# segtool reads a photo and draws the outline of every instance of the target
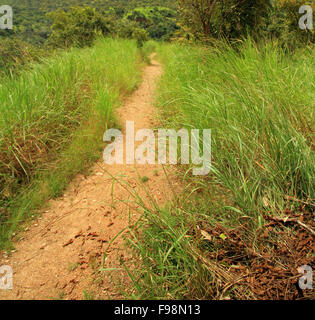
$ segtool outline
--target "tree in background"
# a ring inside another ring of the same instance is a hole
[[[177,16],[175,11],[171,9],[163,7],[139,7],[128,12],[123,18],[123,20],[127,20],[132,22],[136,24],[137,28],[141,28],[147,31],[148,35],[151,39],[160,40],[169,40],[173,35],[179,28],[177,24],[176,17]]]
[[[37,46],[44,44],[51,33],[50,28],[52,21],[46,17],[47,13],[55,11],[60,8],[67,12],[72,7],[82,6],[81,7],[87,6],[95,8],[98,13],[105,14],[106,18],[112,19],[115,16],[117,24],[127,13],[136,8],[147,7],[166,7],[175,11],[176,7],[176,0],[92,0],[5,0],[3,3],[13,7],[14,13],[14,21],[13,30],[0,30],[0,39],[2,38],[15,36],[21,40],[29,42]]]
[[[268,13],[271,7],[271,2],[268,0],[222,0],[220,3],[218,19],[216,23],[218,27],[218,33],[219,35],[229,39],[238,39],[244,36],[250,35],[257,40],[260,36],[260,28],[265,25],[268,18]]]
[[[267,15],[268,8],[271,6],[270,2],[265,0],[178,0],[178,3],[181,16],[184,23],[190,27],[193,33],[201,37],[206,38],[223,36],[227,38],[238,38],[255,29]]]
[[[49,38],[49,44],[50,44],[56,47],[68,47],[72,46],[83,47],[92,44],[97,34],[107,35],[110,31],[110,23],[105,17],[105,16],[97,12],[95,8],[87,7],[73,7],[67,12],[61,9],[47,14],[47,17],[52,20],[53,23],[51,27],[52,32]]]
[[[272,39],[276,39],[284,46],[292,50],[296,47],[302,44],[314,42],[314,30],[301,30],[298,25],[301,16],[299,12],[299,8],[303,5],[311,5],[315,11],[315,5],[312,1],[300,0],[279,0],[277,1],[273,1],[273,5],[269,15],[269,20],[266,28],[265,35]]]
[[[248,35],[258,41],[261,39],[271,39],[279,41],[282,46],[291,49],[314,41],[314,31],[300,29],[298,23],[300,17],[299,10],[300,6],[304,4],[309,4],[314,6],[313,2],[305,0],[201,0],[178,0],[180,14],[183,26],[189,27],[189,36],[193,35],[195,39],[206,39],[223,37],[227,39],[239,39]]]
[[[204,37],[209,38],[213,33],[212,22],[212,18],[215,12],[216,7],[219,1],[220,0],[178,0],[178,4],[182,19],[183,19],[184,23],[191,27],[193,33],[198,34],[202,33]]]
[[[136,40],[138,48],[142,48],[144,44],[149,38],[147,31],[143,29],[139,28],[135,28],[132,34],[132,38]]]

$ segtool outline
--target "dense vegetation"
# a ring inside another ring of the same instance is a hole
[[[8,36],[10,37],[15,36],[23,40],[37,45],[45,42],[51,33],[50,27],[53,22],[48,18],[46,14],[55,11],[59,8],[68,11],[71,7],[80,6],[89,6],[97,9],[98,12],[114,22],[121,19],[132,10],[138,7],[148,6],[155,7],[161,6],[173,9],[175,9],[175,0],[166,1],[158,0],[73,0],[7,0],[6,4],[12,6],[14,14],[14,30],[0,30],[0,36]]]
[[[138,46],[142,46],[143,42],[149,39],[162,40],[170,40],[179,28],[176,18],[177,16],[175,1],[161,1],[157,0],[145,1],[138,0],[130,1],[75,0],[57,1],[48,0],[44,1],[35,0],[22,1],[11,0],[6,3],[13,7],[13,30],[0,30],[0,75],[4,73],[15,73],[30,62],[38,61],[39,56],[54,54],[54,49],[58,48],[81,47],[92,45],[95,39],[101,35],[129,39],[137,39]]]
[[[179,173],[189,185],[168,207],[151,210],[144,206],[144,217],[132,234],[131,245],[141,257],[142,264],[133,275],[136,297],[140,299],[261,299],[292,299],[302,297],[296,288],[294,278],[297,268],[305,263],[314,267],[314,251],[312,235],[307,232],[281,226],[281,219],[293,218],[312,224],[315,200],[314,180],[315,176],[314,129],[315,107],[314,100],[314,49],[305,49],[288,56],[283,48],[270,43],[260,48],[248,39],[236,48],[223,44],[215,48],[169,45],[158,46],[159,57],[166,67],[158,92],[158,104],[164,127],[212,129],[212,171],[207,177],[193,177],[190,168]],[[270,217],[280,218],[278,226]]]
[[[300,17],[299,10],[300,6],[307,3],[311,5],[312,1],[298,0],[285,0],[277,1],[255,0],[248,0],[244,1],[234,0],[178,0],[182,22],[189,27],[189,32],[183,35],[187,37],[199,40],[208,41],[212,38],[223,38],[231,40],[236,40],[248,35],[257,41],[274,40],[280,41],[281,45],[292,50],[301,44],[314,41],[314,33],[310,30],[302,30],[297,27]]]
[[[140,256],[138,269],[130,272],[134,284],[132,298],[175,299],[181,298],[220,299],[300,298],[304,295],[296,289],[296,268],[306,263],[314,267],[314,240],[309,232],[313,228],[315,189],[314,120],[314,30],[301,30],[298,26],[299,15],[298,8],[305,0],[266,1],[262,0],[180,0],[176,1],[142,0],[64,0],[6,0],[14,8],[14,30],[0,30],[0,241],[0,247],[10,247],[11,237],[22,221],[29,217],[49,199],[59,195],[75,174],[87,168],[99,157],[102,135],[107,126],[114,124],[113,107],[119,104],[120,98],[131,92],[139,82],[143,63],[152,49],[152,38],[160,60],[164,65],[164,74],[160,82],[157,99],[162,125],[174,128],[212,128],[213,171],[206,177],[192,177],[189,166],[177,174],[188,183],[183,195],[177,195],[172,203],[161,209],[154,203],[154,211],[144,208],[144,215],[130,233],[133,237],[130,242],[136,257]]]
[[[8,74],[12,75],[17,73],[21,69],[24,67],[28,67],[31,63],[39,60],[39,58],[47,54],[46,52],[35,47],[30,44],[18,39],[11,39],[9,37],[1,40],[0,53],[0,76],[3,76],[4,74]]]
[[[21,1],[11,0],[7,3],[12,5],[14,13],[14,30],[0,30],[0,38],[3,44],[0,50],[0,72],[15,72],[28,61],[35,61],[44,51],[47,56],[54,48],[92,45],[94,40],[100,35],[131,39],[136,39],[139,47],[148,39],[171,41],[197,42],[209,45],[216,39],[226,39],[232,44],[242,38],[250,36],[257,42],[272,41],[278,41],[281,46],[291,51],[314,41],[314,32],[310,30],[302,30],[297,26],[300,17],[299,8],[305,0],[259,1],[248,0],[239,2],[238,0],[203,0],[193,1],[189,0],[167,1],[150,0],[144,1],[138,0],[130,1],[73,0],[61,1]],[[26,42],[24,51],[22,41]],[[37,49],[43,46],[43,51]]]

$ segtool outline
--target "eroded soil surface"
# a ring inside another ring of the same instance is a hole
[[[118,276],[122,281],[121,286],[129,286],[128,276],[122,271],[121,262],[129,263],[130,253],[123,245],[124,241],[122,236],[124,232],[109,246],[110,242],[125,228],[136,221],[139,217],[138,205],[134,203],[128,191],[115,180],[125,181],[145,199],[146,195],[143,186],[144,179],[139,179],[139,175],[146,178],[145,185],[158,203],[163,203],[171,198],[172,192],[160,165],[105,165],[100,153],[100,161],[93,166],[92,173],[88,176],[78,175],[70,185],[62,197],[56,200],[51,200],[46,211],[41,214],[15,244],[15,250],[9,257],[3,252],[0,257],[0,265],[10,265],[13,269],[13,290],[0,290],[0,299],[117,299],[122,297],[119,288],[113,279]],[[156,83],[162,72],[162,66],[153,59],[151,64],[145,68],[142,83],[136,91],[125,101],[124,105],[117,110],[117,115],[123,131],[127,120],[135,122],[135,130],[142,128],[152,128],[156,125],[155,115],[156,111],[153,105]],[[106,272],[102,278],[98,272],[103,261],[104,253],[107,253],[104,268],[118,269],[116,271]],[[177,185],[175,176],[171,172],[169,177],[173,182],[172,190]]]

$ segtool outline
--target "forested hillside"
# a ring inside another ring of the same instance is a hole
[[[99,9],[100,12],[113,18],[117,15],[120,19],[121,18],[130,11],[138,7],[151,7],[160,6],[175,9],[176,7],[176,0],[162,1],[164,0],[82,0],[7,0],[6,4],[11,5],[14,13],[14,30],[0,30],[0,37],[14,36],[14,35],[23,40],[35,44],[41,44],[47,39],[50,33],[50,26],[52,21],[46,17],[47,13],[54,11],[59,8],[66,10],[74,6],[83,6],[87,5]]]

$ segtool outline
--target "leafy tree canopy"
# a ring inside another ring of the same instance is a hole
[[[55,46],[67,47],[74,46],[82,47],[86,45],[90,45],[93,41],[97,34],[107,35],[110,31],[109,23],[103,15],[97,12],[95,8],[87,7],[73,7],[66,12],[60,8],[55,12],[48,13],[47,17],[54,22],[51,27],[52,33],[49,39],[49,43]]]
[[[67,12],[71,7],[86,6],[96,8],[98,13],[104,14],[116,20],[121,18],[130,11],[138,7],[154,6],[165,7],[173,9],[176,9],[176,0],[92,0],[6,0],[5,4],[12,6],[14,14],[14,26],[13,31],[9,30],[0,30],[0,37],[10,37],[14,36],[20,39],[37,45],[45,42],[51,33],[50,25],[54,22],[47,17],[47,13],[61,9]]]

